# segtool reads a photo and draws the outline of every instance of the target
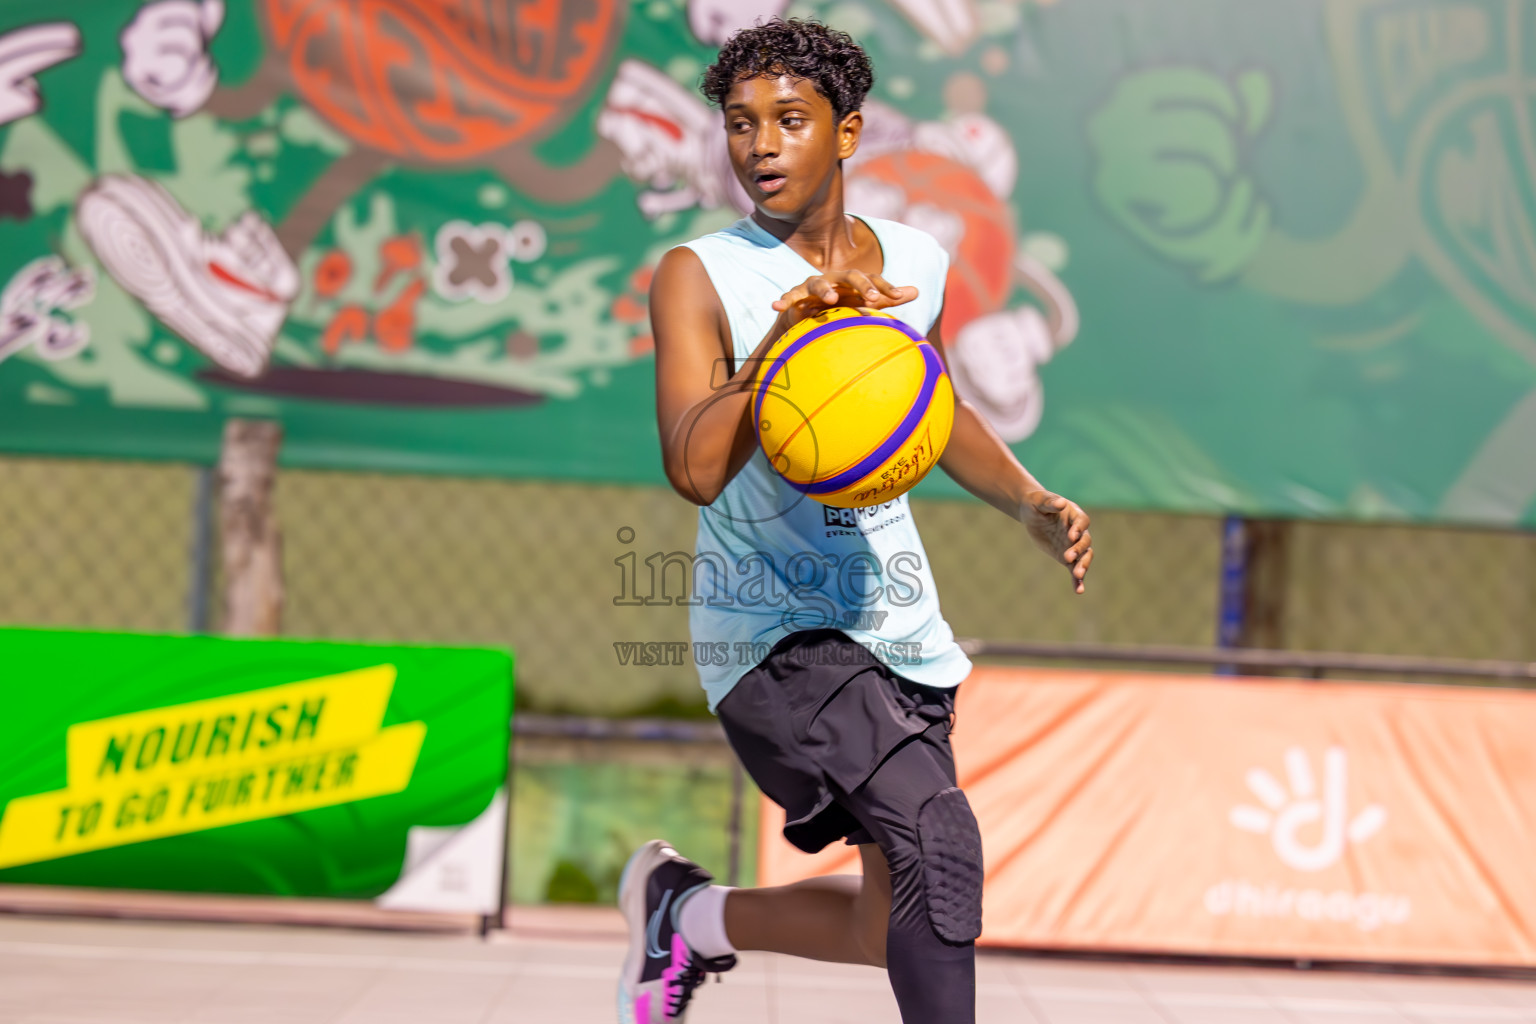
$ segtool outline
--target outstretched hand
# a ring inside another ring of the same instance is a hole
[[[1031,493],[1021,511],[1021,518],[1030,536],[1041,550],[1070,569],[1075,593],[1085,593],[1085,578],[1093,557],[1088,515],[1076,504],[1061,496],[1044,490]]]
[[[878,274],[869,274],[856,270],[827,271],[811,277],[785,294],[771,305],[779,313],[789,312],[795,321],[812,316],[827,308],[838,306],[863,307],[882,309],[912,301],[918,294],[917,288],[910,286],[894,286]]]

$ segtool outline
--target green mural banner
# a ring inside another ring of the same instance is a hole
[[[0,883],[369,899],[386,908],[495,913],[501,903],[512,685],[510,654],[491,650],[0,629],[0,658],[7,671],[7,710],[0,729]]]
[[[1224,0],[883,0],[98,0],[46,17],[35,4],[0,3],[0,450],[211,461],[226,417],[272,417],[286,425],[286,465],[663,483],[653,417],[653,350],[645,301],[652,266],[668,248],[740,217],[747,202],[725,161],[721,122],[694,86],[724,37],[765,14],[810,15],[851,31],[870,50],[877,72],[860,153],[847,163],[849,209],[927,229],[952,253],[945,322],[954,383],[1049,486],[1087,504],[1165,510],[1527,525],[1536,517],[1536,125],[1528,99],[1536,79],[1536,0],[1306,0],[1265,8]],[[960,493],[937,474],[918,493]]]

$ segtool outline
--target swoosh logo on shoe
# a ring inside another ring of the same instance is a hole
[[[669,903],[675,891],[669,888],[665,893],[658,907],[650,917],[647,925],[646,936],[647,946],[646,951],[648,958],[669,958],[669,952],[660,947],[660,930],[662,921]]]
[[[283,300],[270,291],[234,273],[217,262],[210,260],[207,265],[211,276],[224,283],[248,292],[264,299],[270,302],[280,304]]]
[[[684,134],[682,127],[675,122],[657,114],[635,107],[612,106],[607,109],[613,113],[620,115],[627,115],[652,126],[662,131],[675,141],[682,141]]]

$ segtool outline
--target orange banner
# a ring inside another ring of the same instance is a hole
[[[1536,966],[1536,693],[1484,688],[1325,683],[978,667],[958,692],[955,744],[960,779],[980,820],[986,864],[983,944],[1295,958]],[[770,886],[820,874],[858,872],[856,853],[841,844],[807,857],[782,840],[783,812],[763,801],[759,882]]]

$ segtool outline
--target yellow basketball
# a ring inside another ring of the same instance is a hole
[[[948,442],[954,415],[953,389],[937,350],[909,326],[889,314],[866,308],[835,307],[795,325],[767,352],[754,380],[754,412],[758,438],[770,463],[789,484],[823,504],[846,508],[876,505],[904,494],[934,467]]]

